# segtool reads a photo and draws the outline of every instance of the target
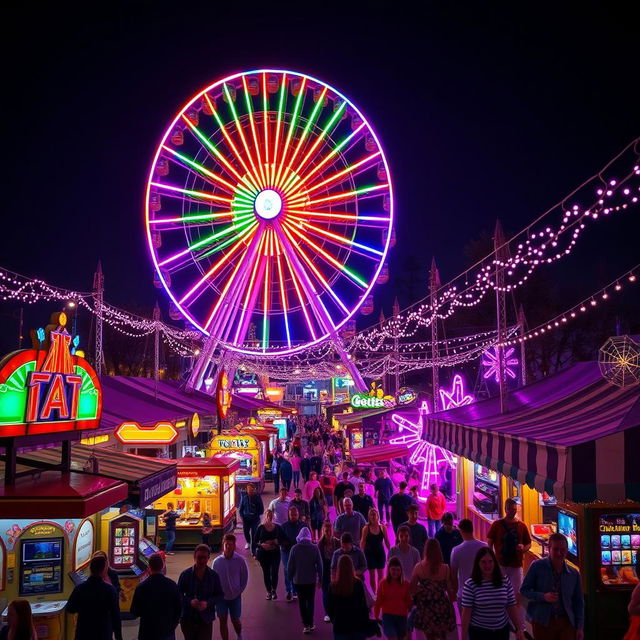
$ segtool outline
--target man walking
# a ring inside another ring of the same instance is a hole
[[[278,471],[282,486],[282,487],[286,488],[287,492],[290,490],[293,474],[293,468],[291,463],[288,459],[284,456],[280,458],[278,466]]]
[[[463,539],[460,530],[454,526],[454,515],[450,512],[445,512],[442,518],[442,526],[437,532],[435,537],[440,544],[445,564],[450,564],[452,550],[463,542]]]
[[[322,559],[319,549],[313,542],[309,528],[303,527],[297,537],[297,543],[291,549],[287,567],[288,576],[294,585],[298,595],[300,612],[303,625],[303,633],[307,634],[312,632],[315,628],[314,621],[314,606],[316,585],[322,585],[323,567]]]
[[[251,549],[251,554],[255,556],[256,546],[256,535],[257,529],[260,523],[260,518],[264,511],[264,508],[261,496],[257,492],[254,484],[249,483],[246,488],[246,492],[242,492],[239,509],[239,514],[242,520],[244,537],[246,542],[245,549]]]
[[[410,581],[411,579],[414,567],[421,561],[421,556],[417,549],[410,544],[410,531],[407,526],[403,525],[398,528],[397,535],[397,544],[389,550],[388,558],[396,557],[400,560],[403,570],[404,579]]]
[[[174,509],[174,504],[170,501],[167,505],[167,510],[159,516],[163,519],[165,525],[166,543],[164,551],[166,555],[174,555],[173,548],[176,536],[176,521],[179,517],[179,515]]]
[[[288,514],[288,519],[280,528],[280,534],[279,541],[283,566],[287,601],[297,598],[297,592],[294,585],[289,577],[288,568],[288,563],[292,547],[295,545],[297,537],[301,530],[305,525],[300,521],[298,511],[295,506],[290,506]]]
[[[408,520],[399,526],[406,526],[410,532],[410,544],[417,549],[421,557],[424,552],[424,548],[428,537],[426,528],[422,524],[418,522],[418,514],[419,510],[418,505],[413,503],[409,505],[407,512]]]
[[[517,519],[517,502],[509,497],[505,502],[505,517],[495,521],[491,526],[487,535],[488,545],[493,548],[503,572],[511,581],[518,604],[520,601],[520,591],[523,575],[523,562],[524,554],[530,549],[532,541],[526,524]]]
[[[560,533],[553,533],[549,539],[549,556],[535,561],[531,564],[522,584],[521,593],[528,601],[527,614],[532,623],[535,640],[584,640],[584,599],[579,571],[566,563],[568,548],[567,538]]]
[[[385,469],[382,469],[379,474],[374,484],[375,495],[377,499],[378,509],[381,522],[389,522],[390,518],[389,509],[389,504],[393,491],[393,484]]]
[[[268,508],[274,512],[274,522],[279,525],[283,525],[287,520],[289,511],[290,503],[288,496],[288,489],[281,487],[279,496],[273,500],[272,500]]]
[[[474,538],[472,521],[468,519],[461,519],[458,525],[459,530],[463,540],[461,544],[457,546],[451,551],[450,564],[452,583],[454,590],[457,591],[457,601],[460,602],[462,595],[462,590],[466,581],[471,575],[476,555],[479,549],[488,545],[483,542]]]
[[[150,575],[136,587],[131,604],[130,612],[133,616],[141,618],[137,640],[175,640],[175,630],[180,620],[181,608],[181,597],[175,582],[163,575],[165,564],[161,553],[153,553],[148,559]]]
[[[336,518],[334,525],[334,529],[336,536],[340,536],[346,532],[350,533],[353,540],[358,541],[361,539],[362,530],[367,523],[362,514],[354,510],[353,500],[347,496],[343,501],[344,512]]]
[[[224,595],[218,574],[208,566],[211,551],[207,545],[199,544],[194,551],[194,566],[183,571],[180,575],[178,581],[178,589],[182,599],[182,608],[180,624],[185,640],[211,640],[215,615],[216,604],[222,599]]]
[[[230,615],[233,628],[237,635],[238,640],[242,640],[241,609],[241,598],[248,582],[248,569],[244,558],[236,552],[236,536],[229,533],[223,536],[223,553],[215,558],[212,567],[219,577],[223,592],[223,598],[217,602],[216,608],[220,623],[220,633],[223,640],[229,640],[228,619]]]
[[[334,504],[337,514],[341,514],[343,510],[343,506],[342,502],[346,491],[349,490],[353,493],[355,493],[355,487],[349,480],[349,474],[345,471],[342,475],[342,480],[336,484],[333,492]]]
[[[429,537],[435,537],[435,536],[441,525],[441,520],[446,510],[446,500],[444,496],[439,490],[438,484],[430,484],[430,495],[428,496],[426,505],[428,522],[428,531]]]
[[[404,480],[399,483],[399,489],[397,493],[392,496],[389,502],[391,509],[391,520],[394,531],[397,535],[397,530],[400,525],[407,521],[408,515],[408,510],[412,503],[410,496],[406,492],[407,484]]]
[[[355,511],[361,513],[368,523],[368,518],[369,510],[374,507],[373,498],[365,492],[366,488],[366,482],[360,482],[357,487],[357,493],[352,498],[353,506]]]
[[[307,501],[302,498],[302,489],[298,487],[294,491],[294,499],[290,501],[290,506],[295,506],[298,510],[299,517],[300,521],[307,525],[308,525],[309,521],[309,505]]]
[[[103,576],[106,572],[107,566],[107,557],[101,555],[92,557],[89,565],[90,575],[84,583],[75,586],[66,604],[66,611],[73,614],[78,614],[75,632],[75,640],[112,640],[115,635],[115,640],[122,640],[120,613],[117,592],[113,586],[104,581]]]
[[[334,580],[336,576],[338,561],[342,555],[350,555],[356,575],[359,579],[363,580],[363,576],[367,569],[367,563],[363,552],[359,547],[354,546],[352,536],[348,531],[341,535],[341,547],[335,551],[332,557],[331,564],[331,579]]]

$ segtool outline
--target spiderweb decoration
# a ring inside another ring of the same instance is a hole
[[[628,336],[615,336],[609,338],[599,350],[599,367],[602,375],[610,383],[620,387],[626,387],[640,382],[640,344]]]

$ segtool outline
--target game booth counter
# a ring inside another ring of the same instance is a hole
[[[153,506],[156,511],[161,513],[168,509],[169,502],[173,504],[180,517],[176,522],[176,546],[191,548],[202,541],[203,513],[209,513],[213,529],[210,539],[212,545],[221,545],[222,535],[235,529],[236,517],[235,495],[236,475],[240,468],[240,460],[218,456],[204,458],[188,457],[177,460],[177,487],[171,492],[156,500]],[[160,535],[164,539],[165,524],[160,517],[159,527]]]
[[[210,458],[233,458],[239,463],[235,479],[237,486],[238,495],[241,488],[252,482],[260,493],[263,489],[265,482],[265,463],[264,450],[257,435],[247,433],[242,430],[230,430],[214,436],[205,448],[205,457]]]
[[[32,348],[13,352],[0,360],[0,443],[3,453],[0,465],[3,483],[0,487],[0,596],[5,616],[7,603],[16,598],[25,598],[30,601],[39,636],[57,640],[73,637],[73,619],[65,615],[64,606],[74,586],[73,574],[87,565],[97,544],[100,514],[107,508],[126,499],[128,491],[125,482],[89,473],[78,473],[71,469],[71,443],[91,433],[99,425],[102,403],[100,383],[92,367],[75,349],[76,340],[66,331],[66,314],[54,313],[47,327],[31,332]],[[62,443],[57,460],[48,467],[33,466],[18,459],[22,451],[48,447],[55,443]]]
[[[477,538],[484,539],[493,520],[502,516],[504,500],[512,496],[518,503],[519,516],[530,528],[534,542],[525,560],[525,569],[532,560],[545,555],[548,536],[558,530],[568,538],[569,561],[580,569],[586,598],[586,636],[589,640],[622,638],[628,625],[627,606],[633,589],[640,579],[637,568],[640,557],[640,466],[636,458],[640,447],[640,386],[618,387],[606,382],[594,361],[577,364],[560,373],[508,394],[506,413],[500,413],[499,399],[495,398],[427,416],[427,440],[458,455],[459,517],[472,518]]]
[[[265,481],[272,481],[272,466],[274,455],[278,448],[280,439],[280,427],[270,424],[250,424],[245,426],[240,427],[239,431],[254,436],[259,442],[263,450],[264,468],[263,476]]]

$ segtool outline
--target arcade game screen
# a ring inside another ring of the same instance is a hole
[[[135,527],[128,527],[118,526],[113,528],[112,549],[112,556],[111,561],[116,569],[131,568],[135,563],[137,559],[137,533]]]
[[[637,571],[637,567],[640,560],[640,514],[605,514],[599,517],[599,533],[601,572],[601,578],[604,585],[612,586],[617,585],[636,585],[640,580]]]
[[[575,562],[578,558],[577,518],[575,515],[559,509],[557,516],[558,520],[558,532],[563,534],[567,538],[569,555],[569,559]]]
[[[63,538],[44,540],[23,540],[21,551],[20,582],[20,596],[62,592],[63,569]]]

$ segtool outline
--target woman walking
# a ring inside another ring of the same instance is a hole
[[[310,521],[311,528],[314,540],[319,539],[323,524],[328,516],[328,507],[322,489],[319,487],[315,487],[312,497],[309,503]]]
[[[440,543],[434,538],[430,538],[425,545],[424,557],[414,569],[410,587],[416,607],[414,627],[423,632],[427,640],[444,640],[448,638],[457,637],[449,634],[457,629],[455,614],[452,602],[454,595],[449,566],[444,563]]]
[[[516,634],[517,640],[524,640],[523,624],[511,582],[508,577],[503,575],[494,553],[489,547],[483,547],[476,554],[471,576],[464,584],[460,603],[462,636],[462,640],[508,640],[510,632],[509,618],[517,630]]]
[[[376,619],[380,619],[380,612],[382,612],[382,627],[385,637],[389,640],[404,640],[408,634],[407,623],[407,617],[412,605],[412,599],[410,595],[410,583],[404,579],[402,565],[398,557],[391,557],[388,564],[386,577],[381,580],[378,585],[374,611]]]
[[[368,523],[363,527],[360,543],[361,550],[363,549],[367,563],[367,567],[369,574],[369,582],[373,593],[375,593],[377,584],[383,579],[383,573],[386,561],[385,545],[388,553],[390,546],[385,525],[381,524],[379,520],[379,513],[376,509],[370,508],[368,514]]]
[[[38,636],[36,632],[33,620],[31,606],[27,600],[23,599],[10,601],[7,611],[7,620],[8,624],[0,632],[0,640],[37,640]]]
[[[263,522],[258,528],[256,535],[257,547],[256,556],[262,569],[264,582],[267,593],[266,600],[273,600],[277,599],[277,590],[280,560],[280,549],[278,545],[278,539],[282,534],[279,526],[274,521],[274,514],[272,509],[266,509]]]
[[[340,540],[334,536],[333,527],[330,520],[326,519],[322,526],[322,533],[318,542],[318,546],[321,556],[323,565],[322,592],[323,606],[325,611],[324,622],[330,622],[328,611],[328,593],[331,582],[331,564],[334,552],[340,548]]]
[[[355,575],[354,566],[350,556],[345,554],[341,556],[338,562],[335,581],[331,583],[328,595],[328,613],[333,626],[334,640],[365,640],[369,622],[368,608],[365,597],[364,585]]]

